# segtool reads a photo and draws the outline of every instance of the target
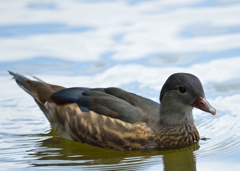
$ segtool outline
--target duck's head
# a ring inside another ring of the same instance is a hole
[[[187,73],[175,73],[168,78],[162,88],[160,95],[160,102],[171,111],[175,110],[179,112],[185,112],[190,111],[195,107],[202,110],[210,113],[214,115],[216,114],[216,110],[209,104],[205,97],[204,91],[201,83],[199,79],[195,76],[191,74]]]

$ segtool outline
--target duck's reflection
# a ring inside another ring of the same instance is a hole
[[[112,150],[94,147],[92,146],[64,139],[56,136],[56,133],[52,130],[49,134],[41,136],[50,136],[38,143],[40,145],[35,149],[28,154],[37,159],[30,164],[34,167],[43,166],[41,167],[48,166],[84,166],[85,169],[89,167],[92,169],[104,170],[105,167],[112,170],[119,170],[123,169],[134,170],[142,168],[146,168],[143,170],[148,170],[147,166],[151,166],[156,165],[160,167],[159,169],[164,168],[164,171],[196,171],[196,159],[195,161],[194,151],[199,149],[199,145],[197,144],[187,148],[172,150],[158,151],[160,150],[144,151],[126,151]],[[152,159],[153,156],[154,162]]]
[[[166,151],[163,153],[163,157],[164,171],[196,171],[196,161],[195,156],[193,152],[194,151],[198,150],[200,146],[197,144],[194,145],[190,147],[176,150],[170,150]]]

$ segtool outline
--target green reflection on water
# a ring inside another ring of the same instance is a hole
[[[32,161],[30,165],[33,167],[65,166],[81,167],[85,169],[110,170],[133,170],[140,169],[144,166],[145,170],[147,166],[159,165],[163,167],[165,171],[192,171],[196,170],[196,163],[194,153],[194,151],[198,150],[200,146],[198,144],[185,148],[173,150],[169,150],[161,151],[157,150],[145,151],[123,151],[94,147],[89,145],[67,140],[57,136],[54,130],[51,130],[48,134],[40,136],[48,136],[47,138],[39,142],[39,146],[35,149],[29,152],[29,157],[38,159]]]

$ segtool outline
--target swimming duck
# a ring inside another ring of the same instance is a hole
[[[192,110],[195,107],[215,115],[216,111],[208,102],[205,97],[204,91],[200,80],[194,75],[187,73],[176,73],[171,75],[166,81],[161,90],[159,99],[161,104],[154,101],[126,91],[119,88],[109,87],[111,88],[87,88],[83,87],[65,88],[61,86],[49,84],[44,82],[39,79],[35,80],[31,80],[19,74],[9,71],[19,86],[34,98],[35,101],[43,112],[51,125],[62,137],[76,141],[89,144],[100,147],[119,149],[169,149],[187,147],[199,141],[199,134],[194,122]]]

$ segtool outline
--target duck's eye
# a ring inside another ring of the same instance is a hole
[[[180,93],[185,93],[187,91],[185,87],[183,86],[179,86],[178,90],[179,90]]]

